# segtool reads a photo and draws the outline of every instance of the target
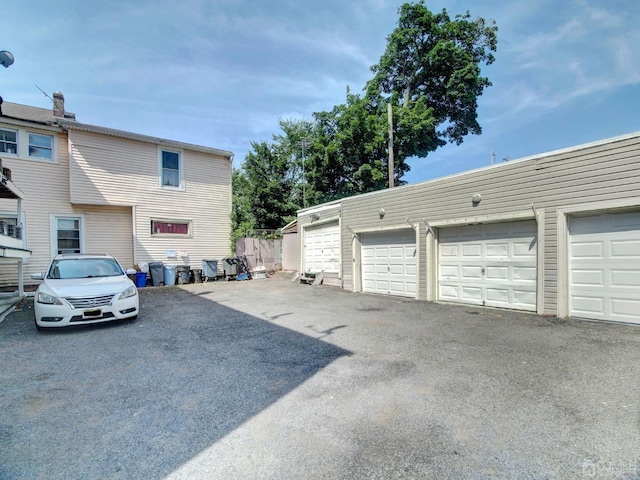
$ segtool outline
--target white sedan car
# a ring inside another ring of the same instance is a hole
[[[35,293],[34,304],[36,328],[41,329],[136,318],[139,310],[139,298],[137,289],[115,257],[108,255],[60,254],[53,259],[46,274],[34,274],[31,278],[43,280]]]

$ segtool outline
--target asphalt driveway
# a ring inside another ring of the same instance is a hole
[[[245,479],[359,478],[510,479],[640,478],[640,327],[553,319],[506,311],[444,305],[351,293],[329,287],[302,286],[281,277],[243,282],[225,282],[141,289],[142,314],[133,322],[42,333],[35,330],[31,303],[26,302],[0,325],[0,479]]]

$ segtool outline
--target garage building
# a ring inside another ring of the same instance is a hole
[[[424,300],[486,306],[536,312],[540,314],[640,324],[640,135],[632,134],[503,163],[443,178],[347,198],[298,211],[300,271],[324,271],[325,282],[356,292],[393,295]]]

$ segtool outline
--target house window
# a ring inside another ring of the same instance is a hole
[[[160,150],[160,181],[162,187],[175,188],[182,188],[182,166],[181,155],[179,152],[164,150]]]
[[[18,151],[18,132],[11,130],[0,129],[0,153],[7,153],[17,155]]]
[[[161,220],[151,220],[151,235],[170,235],[191,236],[191,222],[182,220],[171,221]]]
[[[0,235],[3,235],[18,239],[22,239],[22,229],[18,226],[17,217],[0,217]]]
[[[48,159],[53,159],[53,136],[45,135],[30,133],[28,134],[29,142],[29,157],[34,157]]]
[[[30,132],[23,130],[15,130],[0,128],[0,154],[11,154],[24,159],[30,159],[48,161],[55,161],[55,147],[56,141],[53,135],[42,134]]]
[[[83,253],[82,217],[65,217],[59,216],[54,218],[53,226],[54,230],[52,237],[54,244],[54,254],[69,253]]]

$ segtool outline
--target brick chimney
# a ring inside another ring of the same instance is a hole
[[[64,97],[62,93],[57,91],[53,93],[53,113],[54,117],[65,118]]]

